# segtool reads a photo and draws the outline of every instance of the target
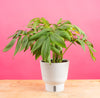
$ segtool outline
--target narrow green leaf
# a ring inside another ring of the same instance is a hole
[[[10,36],[9,35],[8,39],[12,37],[15,37],[17,35],[15,34],[14,34]]]
[[[35,31],[33,30],[31,30],[26,33],[30,34],[35,34]]]
[[[94,47],[92,43],[88,41],[86,41],[86,44],[92,46],[90,47]]]
[[[3,49],[3,52],[5,52],[11,49],[14,44],[16,40],[15,38],[13,39],[12,39],[8,45]]]
[[[57,23],[57,25],[61,23],[62,22],[62,18],[61,17]]]
[[[29,49],[29,46],[30,48],[32,44],[33,45],[34,40],[30,41],[29,40],[25,48],[24,52]]]
[[[40,24],[36,21],[35,21],[32,26],[32,27],[36,32],[36,27]]]
[[[96,50],[90,45],[88,45],[89,49],[90,49],[94,52],[96,52]]]
[[[72,26],[81,34],[85,36],[87,35],[78,27],[79,26],[74,25]]]
[[[91,57],[93,61],[96,61],[96,59],[93,54],[91,50],[92,49],[89,49]]]
[[[29,40],[34,40],[38,38],[47,33],[48,33],[48,31],[52,30],[49,28],[45,28],[47,29],[44,29],[41,31],[30,37]]]
[[[77,41],[75,42],[79,43],[80,43],[80,44],[84,51],[85,51],[85,44],[83,40],[77,39]]]
[[[35,43],[32,49],[32,53],[33,52],[39,48],[40,48],[46,38],[46,36],[41,36]]]
[[[30,25],[33,21],[34,22],[40,19],[41,18],[34,18],[30,20],[29,23]]]
[[[35,18],[31,20],[30,20],[27,26],[27,28],[33,28],[34,21],[35,22],[39,24],[40,22],[40,18]]]
[[[28,38],[27,35],[25,35],[22,40],[22,43],[20,51],[22,51],[26,46],[28,42]]]
[[[86,44],[91,51],[95,52],[97,51],[93,48],[93,44],[91,42],[87,41],[85,41]]]
[[[55,53],[59,55],[61,55],[60,51],[55,47],[53,46],[51,46],[51,50]]]
[[[38,49],[35,54],[35,58],[36,60],[40,57],[41,53],[41,49]]]
[[[65,39],[69,40],[70,42],[71,40],[71,38],[68,32],[63,30],[64,31],[60,30],[57,30],[56,33]]]
[[[49,38],[45,40],[42,46],[41,53],[43,60],[43,61],[47,61],[50,54],[50,39]],[[50,59],[49,58],[49,60],[50,60]]]
[[[37,31],[41,30],[45,27],[43,26],[39,26],[37,29]]]
[[[61,24],[58,28],[58,29],[65,30],[71,30],[71,25],[67,24]]]
[[[15,47],[14,57],[16,55],[20,48],[21,44],[21,36],[20,36],[17,42],[16,49]]]
[[[71,23],[68,19],[67,21],[62,24],[71,24]]]
[[[41,19],[42,23],[46,25],[48,27],[49,26],[49,22],[44,18],[42,17]]]
[[[53,35],[52,33],[50,37],[52,42],[59,46],[62,46],[60,47],[66,48],[66,45],[62,37],[61,38],[58,34],[54,33]]]
[[[16,39],[23,31],[24,30],[18,30],[16,36],[15,35]]]

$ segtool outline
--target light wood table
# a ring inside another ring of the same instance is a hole
[[[65,84],[65,90],[62,92],[49,92],[45,91],[45,85],[43,81],[41,80],[0,80],[0,98],[100,98],[100,80],[67,80]]]

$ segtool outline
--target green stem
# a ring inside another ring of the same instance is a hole
[[[71,43],[65,50],[62,55],[66,54],[65,53],[68,49],[73,43]]]
[[[55,63],[55,53],[53,51],[53,63]]]

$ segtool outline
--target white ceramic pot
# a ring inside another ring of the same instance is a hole
[[[42,78],[46,84],[45,85],[47,91],[52,92],[57,92],[64,91],[64,84],[67,79],[68,73],[69,61],[68,60],[64,60],[64,62],[60,63],[51,63],[51,64],[44,62],[40,61],[41,70],[42,76]]]

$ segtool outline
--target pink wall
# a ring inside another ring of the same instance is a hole
[[[13,55],[15,46],[8,52],[7,53],[3,53],[2,51],[3,49],[10,40],[7,40],[7,37],[14,33],[16,30],[21,29],[25,29],[25,27],[29,21],[31,19],[35,17],[45,17],[45,18],[53,23],[56,23],[58,19],[62,17],[64,19],[66,19],[72,21],[72,23],[77,25],[85,31],[88,37],[88,39],[92,41],[95,47],[96,51],[95,55],[97,59],[95,63],[90,58],[88,49],[86,47],[86,52],[83,51],[81,47],[76,46],[72,46],[65,55],[64,58],[69,59],[70,61],[69,74],[68,79],[100,79],[100,59],[99,61],[100,55],[100,0],[1,0],[0,3],[0,79],[41,79],[40,67],[39,62],[41,58],[39,58],[36,62],[29,50],[25,53],[22,52],[17,54],[14,58]]]

